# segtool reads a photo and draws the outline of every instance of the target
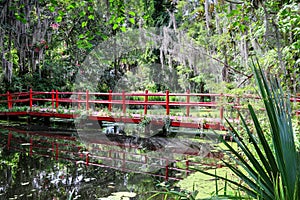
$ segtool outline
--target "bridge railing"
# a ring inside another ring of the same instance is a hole
[[[216,109],[219,113],[219,118],[224,119],[224,109],[229,108],[232,110],[241,109],[250,101],[254,101],[254,104],[258,104],[259,97],[254,95],[243,95],[239,96],[231,94],[192,93],[188,91],[184,93],[171,93],[167,90],[163,93],[151,93],[146,90],[142,93],[129,93],[124,91],[118,92],[112,92],[111,90],[107,93],[91,92],[87,90],[83,92],[63,92],[55,90],[48,92],[33,91],[31,88],[30,91],[26,92],[0,94],[0,104],[5,105],[8,110],[12,110],[15,106],[29,106],[31,111],[36,104],[47,104],[53,109],[58,109],[61,105],[71,107],[74,109],[82,109],[89,110],[93,107],[96,107],[101,105],[107,107],[108,111],[112,112],[114,106],[118,106],[123,114],[126,114],[127,106],[140,106],[143,110],[144,115],[148,114],[149,107],[154,106],[159,106],[165,109],[165,115],[170,115],[172,108],[185,107],[185,116],[191,116],[191,108],[211,108]],[[289,100],[295,103],[294,109],[296,114],[299,115],[300,113],[299,107],[300,97],[294,97]]]

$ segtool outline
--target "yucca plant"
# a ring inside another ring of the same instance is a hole
[[[242,125],[247,136],[251,142],[249,143],[242,139],[240,132],[228,121],[230,133],[237,144],[239,150],[234,149],[228,142],[222,140],[228,150],[228,155],[234,162],[223,160],[224,164],[236,175],[243,181],[236,181],[200,170],[203,173],[225,180],[230,183],[235,185],[244,191],[250,196],[257,199],[262,199],[271,200],[278,199],[293,200],[300,199],[299,163],[299,153],[296,148],[295,143],[295,138],[291,118],[291,110],[289,98],[280,85],[279,81],[275,78],[270,77],[266,77],[261,68],[256,66],[253,70],[260,95],[265,107],[267,117],[268,131],[264,131],[260,122],[252,105],[247,105],[255,130],[251,132],[251,128],[241,114],[239,113]],[[242,156],[239,151],[244,155]]]

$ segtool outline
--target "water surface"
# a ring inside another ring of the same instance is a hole
[[[28,131],[20,130],[15,127],[0,127],[0,134],[1,147],[0,152],[0,199],[61,199],[99,199],[102,197],[107,197],[115,192],[133,192],[137,194],[136,199],[142,199],[142,196],[147,196],[146,192],[155,190],[155,185],[160,180],[152,176],[128,172],[124,172],[110,168],[87,165],[85,157],[79,157],[85,154],[85,145],[81,143],[78,139],[68,132],[63,133],[56,131]]]

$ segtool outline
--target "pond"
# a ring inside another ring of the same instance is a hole
[[[160,183],[167,181],[171,184],[189,174],[187,157],[191,155],[184,154],[184,152],[192,152],[196,149],[198,158],[200,154],[211,152],[208,145],[199,146],[192,142],[186,143],[182,140],[175,139],[169,140],[159,138],[145,139],[121,135],[110,135],[100,134],[94,130],[85,132],[85,135],[78,136],[78,132],[69,127],[46,127],[38,124],[24,125],[7,123],[0,126],[0,137],[1,145],[0,154],[1,158],[0,175],[0,199],[90,199],[123,199],[144,199],[154,194],[150,191],[157,191]],[[183,152],[175,152],[180,148]]]

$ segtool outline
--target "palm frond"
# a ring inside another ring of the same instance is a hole
[[[269,126],[269,131],[264,131],[253,107],[248,104],[248,109],[255,128],[253,133],[240,112],[239,115],[246,135],[251,139],[252,143],[247,143],[242,140],[240,134],[226,118],[229,127],[230,133],[239,148],[244,155],[244,157],[226,141],[221,139],[228,150],[228,156],[240,167],[237,167],[233,164],[223,160],[224,164],[236,175],[245,182],[243,184],[230,180],[226,177],[222,177],[199,170],[203,173],[219,178],[239,187],[254,198],[265,199],[300,199],[299,185],[300,187],[299,176],[299,154],[296,150],[291,115],[291,109],[288,96],[286,96],[276,78],[270,78],[269,81],[260,67],[257,63],[258,66],[254,66],[253,70],[260,95],[265,107],[267,117],[267,122]],[[268,140],[268,135],[271,135],[271,140]]]
[[[297,169],[299,165],[299,160],[295,145],[295,141],[294,136],[291,119],[291,110],[289,101],[289,97],[285,95],[281,87],[279,82],[274,78],[270,78],[270,83],[267,82],[267,79],[263,72],[260,68],[253,67],[256,80],[259,86],[260,93],[262,97],[268,116],[272,139],[272,144],[273,144],[276,161],[283,184],[286,188],[286,196],[291,200],[294,193],[297,177],[299,173],[299,169]]]

